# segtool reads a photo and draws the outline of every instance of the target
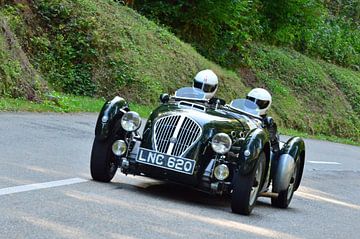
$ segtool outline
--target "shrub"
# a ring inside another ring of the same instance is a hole
[[[35,64],[42,72],[46,72],[46,79],[56,88],[64,92],[79,95],[94,95],[95,91],[95,86],[92,80],[92,63],[96,62],[97,52],[97,43],[96,38],[93,33],[93,29],[96,28],[96,19],[92,16],[80,18],[76,18],[76,3],[71,3],[59,0],[47,1],[38,0],[33,3],[34,10],[37,14],[41,23],[47,31],[40,34],[31,36],[30,40],[32,48],[32,52],[35,56],[36,61]]]
[[[136,1],[135,8],[140,12],[153,19],[157,19],[163,24],[170,26],[173,31],[184,40],[194,45],[202,54],[223,65],[236,65],[240,60],[239,56],[244,52],[246,46],[251,42],[252,38],[261,34],[261,29],[259,25],[259,17],[257,13],[258,1],[203,0],[199,1],[171,0],[164,1],[152,0],[141,0]]]

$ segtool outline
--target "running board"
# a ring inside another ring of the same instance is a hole
[[[277,198],[278,197],[278,193],[270,192],[263,192],[259,194],[259,197],[264,197],[273,198]]]

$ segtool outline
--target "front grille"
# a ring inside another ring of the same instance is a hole
[[[180,115],[172,115],[161,118],[155,122],[154,133],[155,150],[159,152],[164,153],[175,156],[181,156],[198,140],[201,135],[201,128],[195,121],[188,117]]]

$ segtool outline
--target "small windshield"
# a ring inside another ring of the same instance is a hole
[[[259,117],[260,115],[260,111],[258,105],[252,101],[245,99],[235,99],[230,103],[230,107],[237,110],[247,113],[254,116]]]
[[[190,87],[179,88],[175,93],[175,97],[177,98],[195,100],[205,100],[205,93],[201,90],[196,88]]]

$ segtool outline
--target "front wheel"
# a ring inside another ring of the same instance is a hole
[[[244,215],[249,215],[252,211],[255,205],[258,196],[262,181],[264,172],[265,172],[266,157],[264,151],[260,155],[254,172],[247,176],[242,176],[238,173],[235,173],[234,178],[233,185],[233,189],[231,202],[231,206],[232,212]]]
[[[117,162],[111,148],[112,146],[112,142],[111,138],[104,141],[101,141],[95,137],[94,141],[91,156],[90,169],[92,178],[97,181],[106,182],[110,182],[115,175],[117,170],[118,166]]]
[[[287,208],[289,205],[292,199],[295,189],[295,185],[298,179],[299,172],[300,166],[300,160],[299,157],[295,164],[294,170],[291,177],[290,182],[287,189],[279,192],[277,198],[271,198],[271,202],[272,206],[280,208]]]

